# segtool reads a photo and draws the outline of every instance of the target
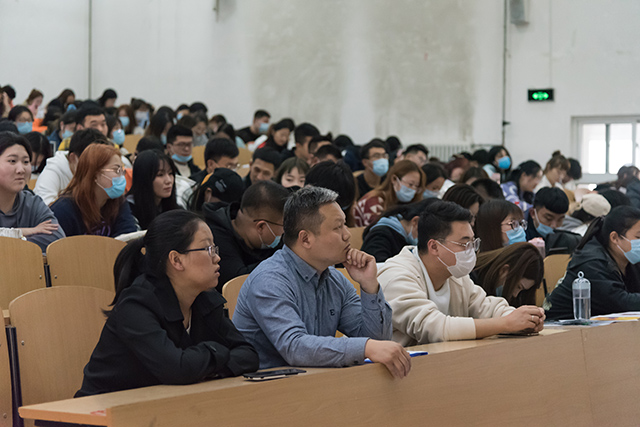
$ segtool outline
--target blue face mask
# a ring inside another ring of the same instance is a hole
[[[122,196],[124,194],[126,186],[126,178],[123,176],[119,176],[111,179],[112,184],[110,188],[105,188],[99,185],[106,192],[107,196],[111,199],[115,199]]]
[[[269,123],[266,123],[262,122],[259,127],[259,133],[263,134],[267,134],[266,133],[269,127]]]
[[[627,252],[624,251],[617,245],[619,249],[623,252],[625,256],[631,264],[635,264],[640,262],[640,239],[629,240],[623,236],[620,236],[631,243],[631,250]]]
[[[69,130],[65,130],[61,135],[61,137],[63,140],[69,138],[75,133]]]
[[[177,114],[177,120],[179,120],[184,116],[183,113],[181,113],[181,112]]]
[[[406,240],[409,245],[417,246],[418,244],[418,238],[413,236],[412,232],[413,230],[413,225],[412,225],[410,230],[406,236]]]
[[[509,168],[511,165],[511,160],[509,156],[505,156],[501,158],[500,158],[498,162],[498,167],[503,170],[509,169]]]
[[[423,199],[433,198],[437,198],[439,196],[439,192],[437,192],[430,190],[426,189],[423,193]]]
[[[260,235],[261,243],[261,249],[273,249],[277,247],[280,243],[281,239],[281,236],[276,236],[275,234],[270,227],[268,223],[265,222],[265,223],[274,237],[274,241],[270,244],[265,244],[263,240],[262,242],[262,238]]]
[[[73,104],[69,104],[66,111],[69,112],[67,111],[72,111],[77,110],[77,107]]]
[[[372,165],[373,173],[378,176],[381,177],[385,175],[388,171],[389,167],[389,163],[388,159],[383,158],[372,161]]]
[[[119,129],[114,131],[113,132],[113,141],[118,145],[122,145],[124,142],[125,138],[125,134],[123,129]]]
[[[167,143],[167,136],[165,134],[161,134],[160,139],[163,145],[166,145]]]
[[[19,133],[22,135],[26,134],[32,131],[32,122],[24,122],[20,123],[17,123],[16,125]]]
[[[553,233],[553,228],[540,222],[537,211],[535,211],[536,215],[536,218],[539,224],[536,228],[536,231],[544,238],[546,238],[549,234]]]
[[[177,154],[173,154],[172,157],[173,160],[182,163],[187,163],[192,159],[192,155],[186,156],[181,156]]]
[[[407,203],[411,201],[415,196],[416,191],[415,189],[411,189],[403,184],[401,184],[401,188],[395,192],[396,194],[397,199],[402,203]]]
[[[128,127],[130,123],[130,120],[128,116],[120,116],[119,119],[123,127],[124,128]]]
[[[516,229],[513,229],[506,232],[506,234],[508,238],[508,245],[513,245],[511,244],[522,242],[526,242],[526,235],[525,231],[522,226],[521,228],[519,225]]]

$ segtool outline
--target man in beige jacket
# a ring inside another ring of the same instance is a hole
[[[420,217],[418,227],[418,246],[407,246],[398,255],[387,260],[379,271],[378,279],[387,300],[392,307],[393,339],[404,346],[444,341],[482,338],[500,333],[511,333],[523,331],[539,332],[542,328],[545,317],[543,309],[534,306],[510,307],[504,298],[487,296],[484,290],[470,279],[469,274],[475,266],[476,252],[480,242],[475,238],[470,224],[472,217],[469,211],[451,202],[440,201],[429,205]]]

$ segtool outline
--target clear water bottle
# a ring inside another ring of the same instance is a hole
[[[577,320],[589,320],[591,316],[591,286],[590,281],[585,278],[583,272],[580,271],[577,278],[572,282],[573,302],[573,306],[574,318]]]

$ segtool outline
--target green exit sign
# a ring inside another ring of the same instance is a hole
[[[533,102],[537,102],[554,101],[554,89],[528,89],[528,101]]]

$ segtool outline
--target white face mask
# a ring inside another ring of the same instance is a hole
[[[454,254],[456,258],[456,262],[454,266],[449,266],[443,261],[438,257],[439,261],[446,266],[451,275],[456,278],[461,278],[465,276],[469,275],[475,266],[476,262],[476,254],[473,245],[469,245],[469,248],[461,252],[454,252],[439,242],[436,242],[439,244],[450,252]]]

